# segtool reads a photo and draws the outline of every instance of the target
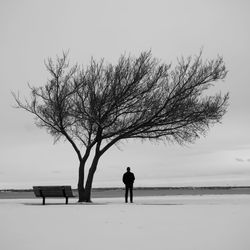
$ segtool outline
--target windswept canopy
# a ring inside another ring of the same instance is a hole
[[[101,130],[101,138],[109,141],[132,138],[151,139],[164,139],[180,143],[193,141],[197,137],[205,132],[211,123],[219,122],[226,110],[228,95],[222,96],[218,94],[208,97],[203,94],[215,81],[223,79],[227,74],[222,57],[204,63],[201,58],[201,54],[193,59],[191,57],[186,60],[182,59],[178,61],[178,65],[171,71],[171,66],[163,63],[152,57],[151,52],[144,52],[137,58],[123,55],[116,65],[106,64],[92,60],[88,68],[82,69],[77,65],[70,67],[67,61],[67,55],[63,54],[63,58],[58,58],[55,65],[50,58],[45,65],[51,76],[46,85],[38,88],[30,87],[32,91],[31,101],[21,102],[16,95],[16,100],[19,106],[36,115],[37,119],[37,125],[44,127],[57,139],[63,136],[74,141],[78,140],[86,146],[95,142],[97,133]]]

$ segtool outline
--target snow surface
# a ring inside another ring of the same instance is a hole
[[[0,249],[7,250],[63,250],[74,249],[97,250],[183,250],[249,250],[250,246],[250,195],[208,195],[204,196],[135,197],[135,204],[124,204],[122,198],[105,198],[95,199],[92,204],[78,204],[75,199],[70,199],[68,205],[64,205],[64,199],[46,199],[47,205],[42,207],[40,199],[6,199],[0,200]]]

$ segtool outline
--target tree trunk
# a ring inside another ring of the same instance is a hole
[[[84,196],[85,198],[84,182],[84,175],[85,161],[82,160],[80,163],[79,169],[78,182],[78,192],[79,198],[78,202],[82,202],[85,201]]]
[[[97,166],[100,156],[99,154],[96,154],[93,160],[90,168],[89,171],[85,187],[84,189],[84,170],[85,162],[81,163],[83,162],[80,163],[79,172],[78,191],[79,197],[79,202],[91,202],[91,197],[92,185],[94,176]]]
[[[78,202],[82,202],[86,201],[86,197],[84,185],[85,171],[85,165],[89,157],[91,149],[91,145],[90,147],[87,147],[83,158],[81,159],[80,160],[79,170],[78,177],[78,192],[79,198]]]
[[[96,154],[93,160],[90,168],[89,171],[85,187],[85,196],[86,202],[91,202],[91,197],[92,185],[94,176],[98,163],[100,157],[97,153],[97,156]]]

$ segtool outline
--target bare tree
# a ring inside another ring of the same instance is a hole
[[[41,87],[30,87],[31,95],[29,99],[21,100],[18,94],[13,93],[18,108],[23,109],[35,115],[37,125],[44,128],[57,140],[64,138],[71,144],[79,160],[79,172],[78,185],[79,201],[90,202],[93,178],[100,158],[107,150],[121,140],[127,139],[160,140],[175,142],[180,144],[192,142],[207,131],[211,124],[220,122],[228,106],[228,93],[224,95],[219,94],[207,96],[205,91],[219,80],[223,80],[227,73],[222,56],[212,60],[202,61],[202,53],[193,58],[180,59],[174,69],[154,58],[150,51],[141,53],[137,59],[124,55],[120,57],[117,65],[105,64],[103,60],[99,62],[92,60],[89,66],[85,69],[76,64],[70,68],[66,53],[54,63],[50,58],[45,64],[50,76],[46,85]],[[85,169],[86,163],[92,150],[94,153],[85,182]]]

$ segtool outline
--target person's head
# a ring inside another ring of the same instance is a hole
[[[130,172],[130,167],[127,167],[127,172]]]

